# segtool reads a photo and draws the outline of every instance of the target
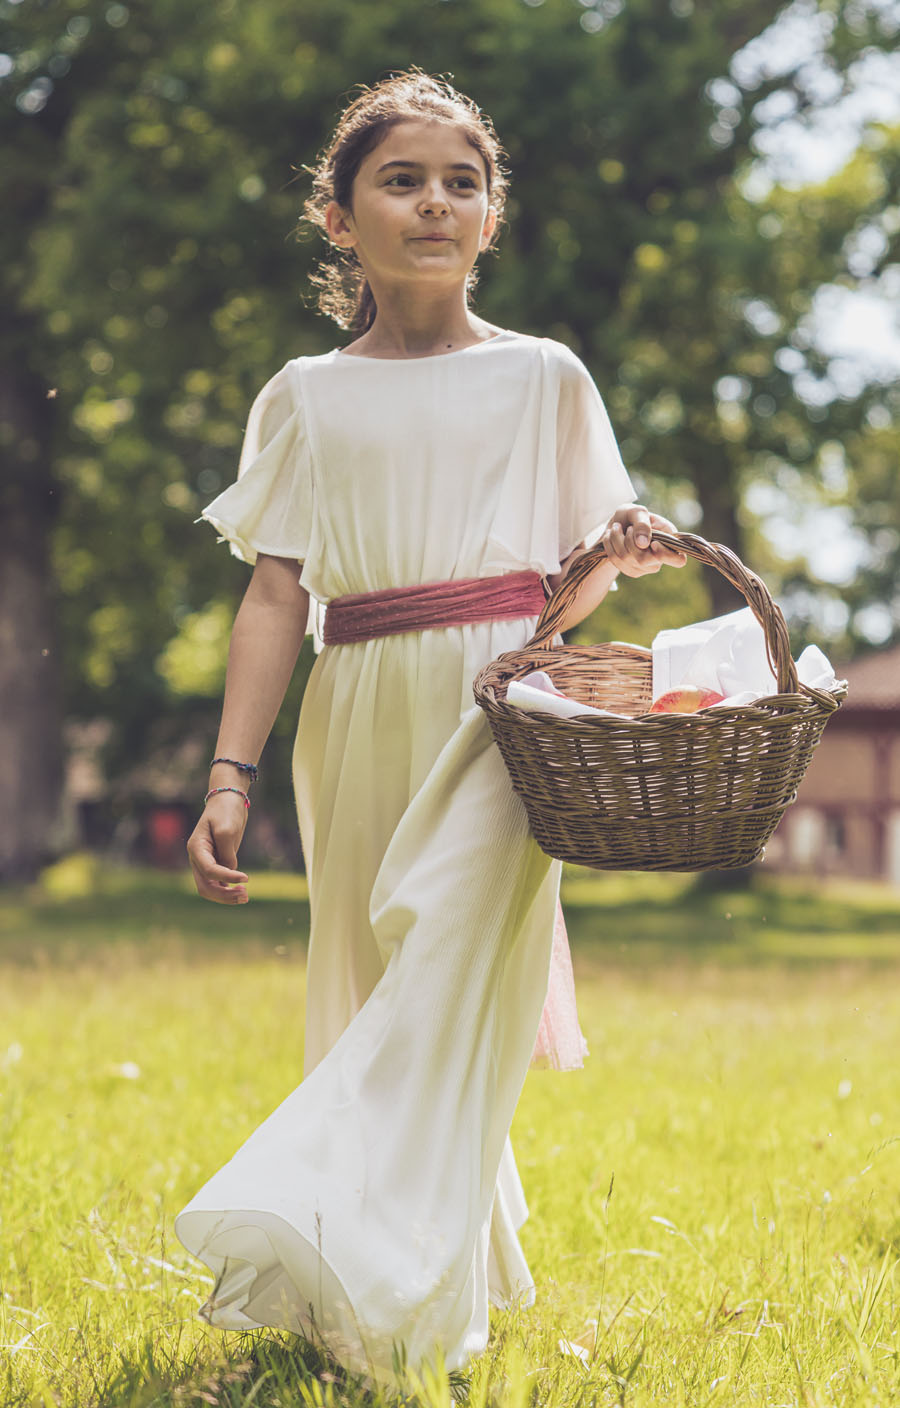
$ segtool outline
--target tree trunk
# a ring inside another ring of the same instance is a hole
[[[26,370],[0,368],[0,453],[4,457],[0,500],[0,746],[0,880],[30,879],[52,854],[58,830],[63,773],[62,712],[59,659],[55,631],[55,601],[49,556],[49,533],[55,510],[50,464],[52,404],[41,381]]]
[[[738,490],[732,470],[724,455],[713,464],[695,466],[693,480],[703,516],[700,532],[708,541],[723,544],[743,558],[742,544],[743,536],[738,516]],[[706,581],[710,592],[713,616],[728,613],[746,605],[745,599],[718,571],[711,569],[706,574]]]

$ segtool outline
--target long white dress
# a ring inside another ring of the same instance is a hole
[[[481,665],[529,640],[533,617],[404,634],[321,650],[304,694],[294,754],[294,782],[311,902],[305,1079],[175,1217],[177,1236],[218,1278],[201,1316],[222,1329],[276,1326],[320,1337],[343,1363],[375,1380],[390,1381],[395,1345],[415,1365],[441,1351],[448,1368],[460,1367],[488,1341],[488,1305],[533,1299],[533,1284],[515,1233],[527,1213],[507,1134],[532,1052],[546,990],[561,867],[538,850],[471,688]],[[338,351],[290,360],[265,386],[251,408],[237,479],[203,514],[249,563],[259,552],[296,558],[313,601],[416,583],[532,569],[544,575],[633,495],[600,394],[579,358],[557,341],[504,330],[483,343],[438,356],[379,360]]]

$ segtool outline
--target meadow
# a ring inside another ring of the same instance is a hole
[[[888,1405],[900,1402],[900,1072],[900,897],[884,889],[760,880],[747,890],[699,889],[689,877],[567,875],[564,889],[589,1058],[582,1073],[530,1072],[512,1131],[531,1214],[521,1236],[538,1287],[535,1306],[494,1314],[490,1348],[465,1374],[399,1375],[396,1393],[369,1394],[311,1348],[277,1332],[221,1335],[195,1318],[210,1281],[173,1237],[173,1214],[301,1078],[306,894],[302,877],[255,876],[252,905],[231,910],[200,903],[185,877],[105,869],[76,856],[47,873],[40,886],[0,894],[0,1402],[6,1408],[163,1408],[207,1404],[267,1408],[388,1405],[578,1408],[594,1405]]]

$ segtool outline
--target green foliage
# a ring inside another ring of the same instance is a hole
[[[742,372],[740,410],[766,397],[768,435],[755,435],[745,471],[747,514],[762,569],[776,575],[797,623],[830,636],[845,659],[864,643],[887,640],[896,632],[896,584],[900,567],[900,490],[896,469],[900,446],[900,398],[896,378],[864,382],[845,365],[832,365],[811,343],[806,319],[817,291],[828,283],[838,290],[869,286],[896,261],[900,229],[889,194],[900,180],[900,128],[875,124],[847,166],[821,185],[796,193],[776,189],[748,209],[767,236],[771,255],[758,273],[759,294],[782,314],[783,331],[771,339],[770,361],[759,376],[753,366]],[[847,535],[859,538],[860,565],[848,569],[846,561],[823,562],[817,571],[809,570],[809,542],[815,542],[815,515],[824,508],[840,515]],[[806,404],[787,404],[782,388],[793,379],[802,379]],[[865,235],[884,238],[878,254],[866,256]],[[783,526],[792,520],[797,530],[792,537]],[[798,283],[797,270],[803,268],[805,287]],[[777,518],[782,531],[771,532]]]
[[[183,618],[177,635],[168,642],[157,661],[157,668],[175,694],[220,698],[224,688],[229,636],[233,616],[225,602],[214,601],[206,607]]]

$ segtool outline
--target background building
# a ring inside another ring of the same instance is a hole
[[[885,880],[900,887],[900,645],[861,657],[836,673],[849,681],[849,697],[825,730],[800,789],[797,802],[789,808],[767,848],[767,863],[779,869]]]

